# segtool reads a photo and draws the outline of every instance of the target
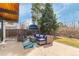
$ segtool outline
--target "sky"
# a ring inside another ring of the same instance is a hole
[[[22,23],[26,20],[28,20],[28,22],[31,18],[32,17],[31,10],[32,5],[29,3],[20,3],[19,8],[19,23]]]
[[[79,20],[79,4],[75,3],[74,4],[72,3],[55,3],[51,5],[53,6],[52,7],[54,11],[54,12],[57,16],[58,21],[63,23],[66,24],[72,25],[75,20],[76,25],[78,25],[78,20],[79,22],[78,18]],[[22,3],[24,4],[20,3],[19,10],[19,23],[21,23],[25,21],[25,20],[29,20],[27,21],[32,20],[31,18],[32,16],[31,12],[32,4],[30,3]]]

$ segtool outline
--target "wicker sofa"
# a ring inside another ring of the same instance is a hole
[[[36,38],[37,44],[42,45],[46,44],[47,42],[47,36],[38,34],[37,33],[34,37]]]

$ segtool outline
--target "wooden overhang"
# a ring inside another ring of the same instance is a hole
[[[0,19],[4,20],[8,22],[17,22],[19,17],[19,4],[17,3],[0,3]]]

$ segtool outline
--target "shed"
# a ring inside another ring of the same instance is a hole
[[[0,19],[2,31],[2,36],[3,34],[1,41],[6,41],[4,40],[5,38],[5,22],[18,22],[19,12],[19,4],[17,3],[0,3]]]

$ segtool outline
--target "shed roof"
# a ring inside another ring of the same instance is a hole
[[[19,4],[17,3],[0,3],[0,19],[2,19],[8,22],[17,22],[18,21],[19,13]]]

